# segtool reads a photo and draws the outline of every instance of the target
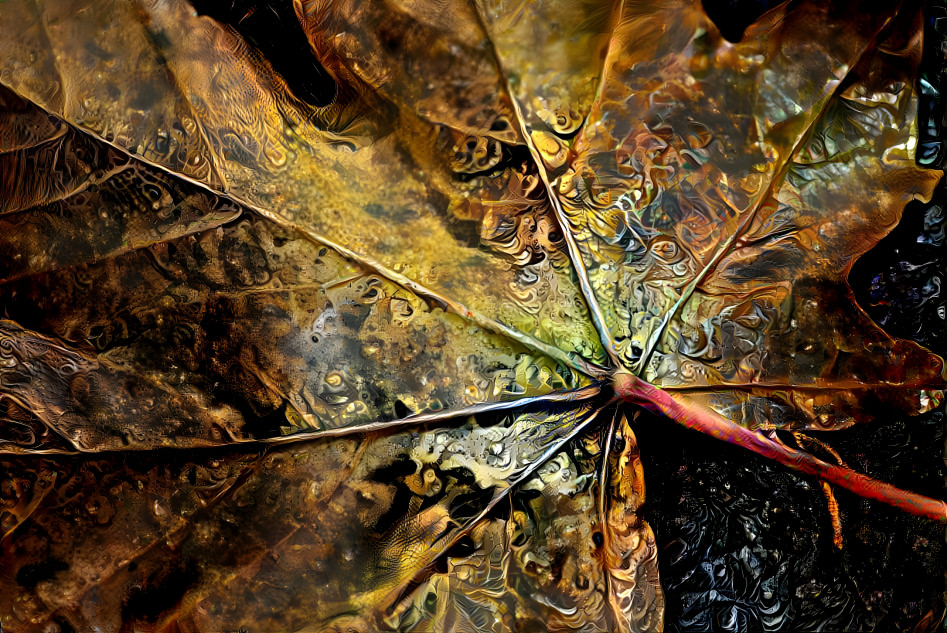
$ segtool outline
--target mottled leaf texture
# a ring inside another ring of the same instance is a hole
[[[353,632],[662,631],[668,606],[657,568],[661,546],[647,521],[643,459],[635,432],[655,412],[821,479],[829,515],[824,528],[842,538],[836,487],[945,522],[944,504],[861,476],[827,445],[800,431],[839,430],[891,414],[906,416],[938,409],[943,398],[943,360],[923,347],[885,332],[857,305],[847,277],[855,261],[895,228],[907,203],[928,201],[943,173],[916,167],[917,68],[922,58],[922,6],[853,1],[780,3],[728,42],[697,1],[234,0],[3,0],[0,7],[0,620],[3,631],[316,631]],[[918,625],[938,627],[936,613]]]
[[[891,340],[856,307],[845,280],[853,260],[893,227],[907,201],[929,196],[940,175],[916,168],[910,150],[915,106],[911,74],[921,52],[915,37],[919,15],[853,3],[789,3],[769,13],[736,44],[727,43],[693,3],[626,3],[605,64],[600,96],[575,145],[576,158],[558,185],[622,359],[644,377],[666,387],[701,388],[700,399],[725,415],[750,426],[804,425],[837,428],[853,422],[879,392],[920,407],[915,388],[939,376],[943,363],[912,343]]]

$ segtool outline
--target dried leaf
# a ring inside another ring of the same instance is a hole
[[[643,517],[644,473],[632,427],[636,404],[836,484],[924,516],[947,520],[944,505],[820,461],[743,427],[843,428],[888,407],[911,413],[939,406],[943,361],[928,350],[882,332],[857,306],[846,281],[853,262],[895,226],[907,201],[928,198],[940,174],[914,167],[919,12],[905,7],[869,8],[860,2],[781,4],[749,28],[740,43],[725,42],[698,2],[359,2],[304,0],[280,8],[230,3],[229,10],[176,0],[105,2],[8,0],[0,6],[0,456],[0,625],[10,630],[661,631],[665,607],[654,535]],[[226,12],[237,25],[261,9],[298,19],[317,78],[335,84],[303,92],[250,36],[195,9]]]

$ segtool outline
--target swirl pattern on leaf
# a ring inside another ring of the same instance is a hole
[[[943,360],[917,344],[891,337],[858,308],[847,279],[854,262],[895,226],[906,203],[929,199],[940,174],[915,167],[919,10],[854,1],[781,3],[749,27],[740,42],[726,42],[697,1],[299,0],[278,8],[239,0],[222,9],[184,0],[7,0],[1,4],[0,138],[0,570],[0,624],[5,630],[102,629],[401,631],[662,631],[667,606],[658,573],[659,543],[646,518],[644,469],[636,435],[647,409],[820,478],[836,528],[838,506],[829,483],[933,519],[946,505],[787,446],[774,429],[840,429],[892,410],[913,414],[940,406]],[[241,24],[266,8],[291,21],[326,89],[317,104],[308,100]],[[787,604],[764,594],[750,597],[783,619]]]

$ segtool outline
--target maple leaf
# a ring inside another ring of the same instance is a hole
[[[238,630],[661,630],[664,608],[654,535],[640,513],[645,499],[642,464],[632,427],[642,407],[858,493],[943,522],[946,506],[825,462],[757,430],[837,429],[868,420],[880,403],[912,414],[938,406],[943,361],[919,345],[889,337],[856,306],[846,280],[853,261],[894,227],[907,201],[928,198],[941,174],[914,166],[918,10],[809,3],[780,4],[730,44],[695,2],[403,3],[294,2],[291,9],[317,63],[303,80],[332,78],[333,88],[305,83],[271,63],[280,47],[251,46],[238,28],[265,8],[233,3],[232,26],[195,11],[225,9],[170,0],[95,3],[7,0],[0,9],[0,225],[0,366],[5,484],[0,604],[6,628]]]

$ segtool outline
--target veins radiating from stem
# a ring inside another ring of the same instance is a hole
[[[642,377],[659,343],[671,321],[691,298],[698,287],[732,249],[745,232],[749,229],[763,204],[779,189],[795,157],[808,142],[827,109],[837,98],[851,72],[858,68],[867,56],[876,50],[881,37],[887,34],[887,30],[898,11],[895,11],[857,53],[848,73],[836,83],[831,93],[827,95],[806,127],[799,135],[791,149],[782,156],[782,163],[777,166],[767,187],[750,209],[746,210],[743,218],[735,231],[719,247],[710,260],[683,290],[680,297],[663,316],[660,324],[650,335],[637,366],[632,369],[637,376]]]
[[[545,354],[580,372],[591,376],[604,377],[608,371],[518,330],[471,311],[461,303],[441,295],[388,268],[372,259],[349,250],[276,214],[257,207],[228,194],[224,194],[254,212],[278,224],[300,233],[313,242],[327,246],[393,282],[403,286],[469,321]],[[478,413],[516,409],[533,404],[557,402],[578,402],[599,397],[603,392],[602,385],[596,385],[571,392],[560,392],[508,402],[483,404],[447,412],[415,416],[391,422],[379,422],[329,431],[295,435],[247,443],[279,444],[306,441],[324,437],[383,431],[404,426],[446,422]],[[569,257],[576,271],[583,294],[603,346],[616,370],[620,367],[612,338],[599,305],[575,237],[550,182],[543,163],[530,137],[519,103],[513,95],[506,75],[501,73],[514,108],[521,131],[542,178],[552,207],[567,244]],[[695,408],[697,423],[685,416],[690,410],[682,412],[667,401],[670,397],[666,392],[645,383],[640,384],[655,391],[643,401],[627,398],[643,407],[658,411],[680,423],[728,442],[735,443],[782,463],[786,462],[761,449],[765,439],[722,418],[727,423],[745,433],[757,436],[754,441],[734,430],[729,436],[712,424],[714,414],[703,408]],[[509,498],[512,491],[589,426],[603,409],[597,409],[526,468],[522,474],[499,493],[477,517],[469,520],[420,573],[430,570],[434,560],[446,554],[455,543],[487,516],[503,498]],[[784,454],[797,459],[797,465],[789,467],[823,478],[831,477],[850,479],[865,488],[874,480],[842,469],[828,470],[822,466],[829,466],[810,456],[795,457],[792,451]],[[616,418],[612,418],[606,442],[602,445],[599,490],[599,510],[604,525],[609,450],[614,439]],[[712,268],[705,268],[681,298],[665,316],[656,339],[649,341],[647,354],[642,357],[641,370],[645,366],[668,323]],[[936,501],[898,491],[898,501],[911,501],[917,506]],[[245,470],[222,495],[229,495],[247,480],[251,471]],[[733,244],[737,236],[733,236],[714,257],[713,266]],[[757,205],[741,225],[737,235],[742,233],[755,216]],[[213,187],[174,173],[175,176],[212,191]],[[893,486],[883,491],[890,498],[881,500],[891,503]],[[849,489],[863,496],[871,496],[857,490],[855,486]],[[618,20],[624,3],[618,2]],[[791,152],[790,157],[798,151],[798,142]],[[940,513],[932,518],[944,521]],[[501,61],[493,50],[498,66]],[[220,495],[212,500],[216,503],[221,499]],[[746,385],[748,389],[762,385]],[[824,470],[812,472],[817,467]]]
[[[160,164],[137,155],[109,141],[91,130],[76,127],[64,121],[80,134],[84,134],[138,162],[214,195],[229,200],[279,226],[297,233],[307,240],[334,250],[350,261],[360,265],[391,282],[406,288],[418,295],[486,330],[517,342],[530,349],[550,357],[585,376],[604,378],[609,370],[594,363],[539,339],[519,329],[486,316],[458,301],[429,288],[365,255],[353,251],[315,232],[229,192],[221,191],[206,183],[170,169]],[[34,106],[48,113],[46,109],[33,102]]]
[[[586,305],[603,347],[614,370],[623,367],[602,310],[594,291],[589,275],[574,235],[550,180],[541,156],[532,139],[521,106],[513,91],[509,81],[509,75],[505,72],[501,58],[493,41],[478,5],[474,3],[473,11],[489,45],[497,72],[512,106],[518,128],[544,186],[548,201],[553,210],[556,221],[566,243],[568,256],[576,275]]]
[[[526,334],[469,310],[463,305],[426,288],[406,277],[388,269],[370,259],[339,246],[317,234],[297,226],[275,214],[245,202],[233,196],[216,191],[208,185],[136,156],[130,157],[202,189],[233,200],[254,212],[280,225],[301,233],[311,240],[330,247],[395,283],[402,285],[487,329],[504,335],[560,361],[585,374],[604,378],[608,370],[572,356],[558,348],[537,340]],[[399,420],[261,440],[249,440],[243,444],[260,445],[302,442],[329,436],[341,436],[381,431],[406,426],[432,423],[488,411],[509,410],[541,402],[553,402],[580,401],[595,398],[603,391],[599,384],[573,392],[564,392],[500,403],[490,403],[453,411],[411,417]],[[772,454],[772,447],[760,447],[740,434],[749,434],[766,444],[765,438],[725,420],[729,428],[726,433],[704,424],[692,424],[669,409],[663,414],[694,429],[732,443],[736,443],[798,470],[823,477],[819,472],[811,472],[814,458],[797,458],[807,463],[810,470],[802,469],[792,460],[788,463]],[[637,403],[654,410],[662,398],[671,399],[667,392],[648,385],[657,396],[655,402]],[[887,496],[881,500],[892,504],[891,499],[916,497],[888,486]],[[866,494],[864,486],[854,488],[844,484],[839,484],[862,496],[879,498],[871,494]],[[852,471],[835,467],[833,477],[847,479]],[[81,134],[87,134],[130,156],[128,152],[83,129]],[[712,418],[716,415],[700,409],[698,418]],[[869,489],[879,483],[858,474],[861,480],[870,481]],[[760,388],[768,385],[755,384],[742,386],[746,388]],[[742,385],[731,385],[727,388],[738,388]],[[934,511],[933,518],[941,518]],[[679,391],[692,390],[684,387]]]
[[[259,439],[230,439],[226,445],[249,448],[305,443],[331,437],[338,438],[397,430],[403,428],[427,426],[436,423],[453,421],[461,423],[471,416],[487,413],[515,411],[536,405],[577,404],[591,401],[603,395],[602,383],[596,383],[589,386],[569,391],[558,391],[543,395],[525,397],[514,400],[495,402],[484,402],[453,410],[418,414],[393,420],[368,423]],[[176,451],[219,450],[225,446],[217,444],[204,444],[193,446],[177,446],[163,447],[161,451]],[[30,451],[35,455],[74,455],[87,454],[81,451],[70,451],[50,449]],[[126,454],[140,452],[144,449],[98,449],[93,454]],[[0,455],[23,456],[24,452],[0,449]]]
[[[636,378],[641,390],[625,400],[662,414],[685,426],[725,441],[739,445],[791,468],[844,487],[862,496],[889,503],[909,512],[940,521],[947,521],[947,506],[944,502],[903,491],[840,466],[833,466],[805,453],[785,454],[786,449],[761,436],[701,407],[679,404],[667,392]],[[551,186],[540,155],[532,142],[520,105],[513,92],[494,43],[488,38],[496,65],[514,109],[520,131],[536,165],[567,243],[569,256],[579,277],[580,285],[603,344],[615,368],[616,391],[620,391],[626,376],[620,371],[621,365],[574,237],[568,227],[568,221]],[[685,290],[670,311],[665,314],[659,327],[649,339],[647,347],[634,373],[640,375],[644,370],[670,320],[689,299],[700,282],[708,275],[748,228],[762,204],[782,181],[791,164],[792,159],[807,142],[826,109],[835,99],[844,84],[844,78],[838,81],[778,167],[766,190],[744,217],[737,230],[723,243],[711,260]],[[877,44],[892,21],[890,17],[857,53],[851,68],[857,68]],[[608,69],[604,67],[593,106],[598,102]],[[488,34],[481,12],[475,11],[482,29]]]
[[[403,581],[379,603],[379,610],[385,610],[389,613],[395,610],[397,605],[405,601],[423,576],[428,573],[439,559],[491,513],[496,506],[521,484],[532,478],[536,471],[558,453],[564,449],[567,444],[588,428],[591,423],[597,419],[599,414],[611,403],[607,404],[588,413],[586,418],[576,423],[573,429],[566,436],[561,437],[524,469],[517,478],[496,494],[482,511],[467,521],[455,532],[450,537],[426,563],[409,578]],[[573,411],[575,418],[579,413],[578,409]]]

